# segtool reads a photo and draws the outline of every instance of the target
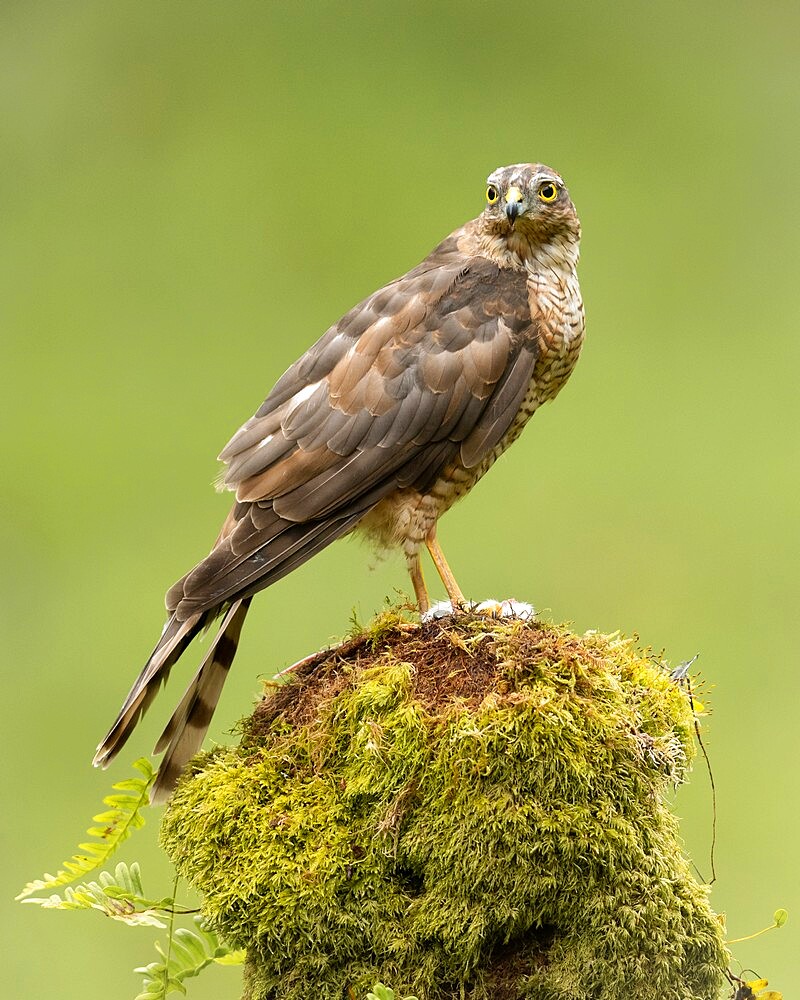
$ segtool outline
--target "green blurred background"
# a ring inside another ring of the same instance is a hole
[[[788,927],[737,947],[736,956],[790,996],[799,985],[797,569],[798,417],[798,5],[791,3],[251,3],[5,0],[0,10],[3,410],[2,616],[5,642],[2,733],[7,754],[2,889],[4,998],[134,997],[139,987],[131,968],[153,958],[151,931],[123,927],[94,914],[59,914],[10,903],[20,885],[69,856],[111,781],[128,775],[130,760],[148,750],[183,687],[180,669],[111,773],[93,772],[88,760],[162,627],[164,589],[209,548],[229,503],[211,489],[217,452],[293,359],[358,299],[416,263],[448,232],[481,210],[485,175],[497,165],[524,160],[549,162],[566,178],[584,223],[582,274],[589,338],[572,383],[470,497],[444,520],[440,535],[463,588],[474,597],[515,595],[578,627],[633,631],[676,662],[699,651],[714,713],[705,728],[718,788],[718,878],[712,897],[735,938],[767,924],[778,905],[791,910]],[[356,542],[342,542],[258,599],[211,732],[221,740],[270,674],[345,630],[352,608],[365,618],[408,582],[400,560],[378,563]],[[711,811],[707,777],[700,766],[676,799],[689,849],[707,873]],[[168,868],[156,849],[154,819],[120,857],[141,860],[150,894],[168,892]],[[238,971],[214,969],[190,985],[196,999],[238,996]]]

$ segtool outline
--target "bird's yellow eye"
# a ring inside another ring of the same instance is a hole
[[[551,182],[546,182],[539,187],[538,192],[538,196],[541,201],[548,203],[555,201],[558,195],[558,190],[555,184]]]
[[[499,193],[497,188],[493,185],[488,185],[486,191],[486,198],[487,202],[491,205],[495,204],[499,198]]]

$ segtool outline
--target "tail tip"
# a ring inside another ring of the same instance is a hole
[[[103,743],[100,743],[97,747],[94,755],[92,759],[92,766],[96,768],[106,769],[110,763],[113,755],[110,749]]]

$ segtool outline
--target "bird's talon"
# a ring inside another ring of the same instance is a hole
[[[525,621],[536,618],[536,610],[531,604],[511,599],[500,601],[490,599],[480,602],[473,602],[467,601],[463,604],[454,605],[449,601],[441,601],[434,604],[420,616],[423,624],[459,614],[468,613],[478,614],[497,619],[504,618],[513,618]]]
[[[425,624],[450,616],[454,615],[454,610],[450,601],[439,601],[434,604],[426,611],[421,614],[421,622]]]
[[[515,618],[525,621],[535,618],[536,614],[535,608],[530,604],[512,599],[500,600],[488,599],[473,607],[475,612],[493,618]]]
[[[493,618],[498,618],[502,617],[503,607],[502,603],[493,599],[489,599],[477,604],[474,608],[474,613]]]

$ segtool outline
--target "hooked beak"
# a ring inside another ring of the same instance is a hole
[[[524,196],[517,186],[510,186],[506,194],[505,212],[508,220],[513,227],[516,219],[523,210],[524,202]]]

